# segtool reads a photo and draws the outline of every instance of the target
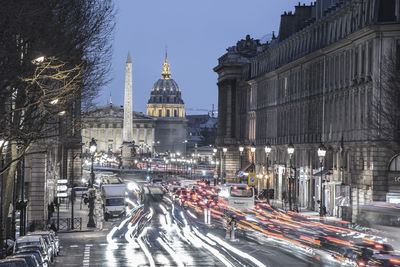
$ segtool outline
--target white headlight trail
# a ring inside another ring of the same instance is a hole
[[[153,258],[150,252],[147,247],[144,243],[142,239],[142,237],[146,234],[147,230],[151,227],[147,227],[143,229],[143,230],[139,236],[137,240],[140,247],[146,256],[151,267],[155,267],[155,263]]]
[[[174,251],[159,237],[156,239],[159,244],[170,254],[172,259],[176,262],[179,267],[183,267],[185,266],[183,262],[181,261],[179,256],[177,255],[175,251]]]
[[[223,246],[225,248],[240,256],[241,257],[249,260],[255,264],[260,267],[266,267],[266,265],[265,265],[258,260],[247,253],[244,252],[232,246],[221,239],[220,238],[209,233],[208,232],[207,237],[208,237],[215,241],[219,244]]]

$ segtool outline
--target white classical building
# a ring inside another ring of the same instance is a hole
[[[123,141],[123,130],[124,108],[120,106],[111,104],[96,108],[85,113],[83,117],[82,140],[84,147],[84,154],[89,147],[90,140],[93,138],[97,141],[97,151],[100,152],[120,154]],[[155,128],[154,130],[155,118],[133,111],[132,114],[132,124],[133,140],[138,148],[136,152],[142,154],[147,154],[152,152]]]

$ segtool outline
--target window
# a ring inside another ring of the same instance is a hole
[[[389,170],[392,171],[400,171],[400,155],[398,155],[394,158],[393,158],[390,164]]]
[[[167,109],[167,115],[165,116],[170,117],[170,111],[171,110]]]
[[[160,108],[158,111],[158,116],[161,117],[162,117],[162,110]]]
[[[395,21],[396,19],[395,11],[396,9],[396,0],[380,0],[378,1],[379,5],[378,21],[380,22],[384,22]]]
[[[178,117],[177,110],[175,108],[174,113],[174,117]]]

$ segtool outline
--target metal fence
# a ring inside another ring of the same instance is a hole
[[[28,223],[28,230],[31,232],[38,230],[48,230],[54,223],[54,225],[58,230],[58,232],[66,232],[76,230],[82,230],[82,219],[83,218],[79,217],[72,220],[70,219],[72,218],[59,218],[59,220],[56,219],[58,218],[52,218],[49,220],[33,220],[29,222]]]

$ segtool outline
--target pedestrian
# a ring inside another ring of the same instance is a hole
[[[52,230],[56,233],[57,232],[57,228],[54,222],[53,221],[50,227],[50,230]]]
[[[326,206],[324,204],[323,207],[323,216],[326,216],[327,212],[326,210]]]

